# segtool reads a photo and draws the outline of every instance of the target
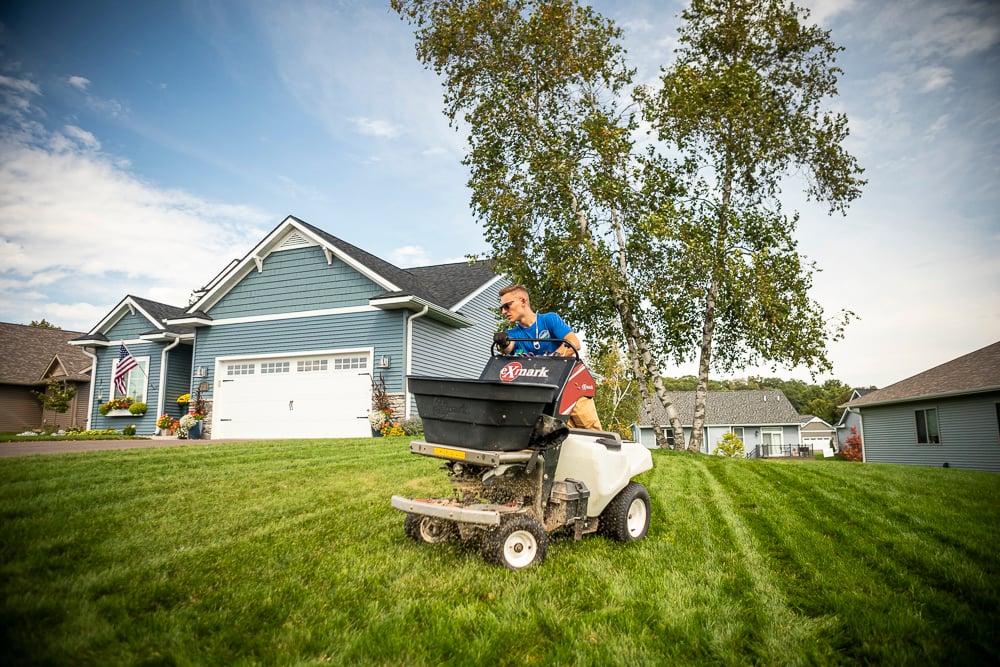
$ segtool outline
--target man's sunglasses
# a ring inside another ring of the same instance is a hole
[[[501,304],[499,309],[501,313],[507,312],[510,308],[512,304],[516,301],[516,299]]]

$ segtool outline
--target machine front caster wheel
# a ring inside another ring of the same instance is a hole
[[[488,530],[483,537],[481,548],[484,559],[488,562],[514,570],[518,570],[543,561],[546,557],[548,537],[543,528],[532,518],[522,515],[513,515],[503,519],[498,527]]]
[[[600,516],[600,521],[598,529],[600,533],[622,542],[629,542],[641,539],[645,536],[648,529],[650,518],[650,500],[648,492],[642,484],[635,482],[630,482],[621,492],[612,499]]]
[[[404,523],[404,527],[407,537],[417,542],[432,544],[446,541],[454,537],[457,531],[453,523],[431,517],[414,514],[407,514]]]

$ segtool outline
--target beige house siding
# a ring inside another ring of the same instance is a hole
[[[19,432],[40,426],[42,415],[41,403],[30,393],[31,387],[0,385],[0,432]]]

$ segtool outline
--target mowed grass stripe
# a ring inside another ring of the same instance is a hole
[[[998,662],[994,629],[999,624],[997,475],[826,462],[734,461],[683,453],[654,452],[655,468],[639,477],[652,495],[652,522],[647,539],[627,546],[598,537],[554,537],[545,564],[517,574],[485,565],[473,544],[418,545],[404,538],[401,514],[388,506],[391,494],[439,495],[450,488],[439,461],[410,455],[406,438],[346,441],[286,441],[0,459],[0,583],[3,589],[3,664],[402,664],[419,665],[518,664],[802,664]]]

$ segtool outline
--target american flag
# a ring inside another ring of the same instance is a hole
[[[122,343],[119,351],[118,363],[113,375],[113,379],[117,392],[124,396],[127,392],[127,373],[138,365],[134,358]]]

